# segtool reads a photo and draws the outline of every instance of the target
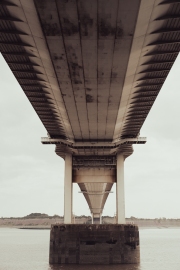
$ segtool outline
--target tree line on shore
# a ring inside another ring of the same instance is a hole
[[[17,219],[46,219],[44,218],[53,219],[63,219],[64,217],[56,214],[52,216],[49,215],[44,213],[32,213],[23,217],[2,217],[0,218]],[[130,218],[126,218],[126,220],[136,221],[137,220],[157,220],[155,221],[161,220],[163,221],[168,220],[180,220],[180,218],[167,218],[163,217],[151,219],[149,218],[138,218],[131,216]],[[75,218],[80,218],[78,219],[84,218],[91,219],[91,216],[82,215],[80,216],[75,216]],[[102,218],[114,218],[114,216],[102,216]]]

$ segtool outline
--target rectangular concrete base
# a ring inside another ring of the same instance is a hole
[[[65,225],[52,225],[50,235],[50,253],[49,260],[50,264],[110,264],[139,263],[140,259],[139,240],[139,234],[138,227],[133,225],[121,225],[117,224],[113,225],[95,225],[97,224],[88,225],[80,224],[82,225],[73,224],[69,225],[63,224]]]

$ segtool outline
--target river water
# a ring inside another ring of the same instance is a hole
[[[105,269],[119,270],[180,270],[180,229],[176,228],[146,229],[140,229],[140,239],[141,259],[141,263],[138,265],[111,265],[95,266],[75,265],[69,265],[51,266],[48,264],[49,250],[49,238],[50,230],[23,230],[12,228],[0,228],[0,270],[72,270],[107,270]]]

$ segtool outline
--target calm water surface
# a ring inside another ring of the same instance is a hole
[[[140,265],[118,265],[88,266],[82,265],[78,266],[74,265],[56,266],[49,266],[48,262],[49,250],[49,230],[21,230],[13,228],[0,228],[0,270],[72,270],[107,270],[105,269],[119,270],[180,270],[180,229],[148,229],[140,230],[141,261]]]

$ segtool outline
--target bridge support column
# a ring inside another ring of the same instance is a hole
[[[121,154],[117,154],[117,176],[116,193],[116,197],[117,219],[117,223],[120,224],[125,224],[125,206],[124,189],[124,156]]]
[[[94,224],[94,216],[92,212],[91,216],[92,214],[92,224]]]
[[[102,214],[98,215],[96,214],[92,214],[92,224],[102,224]]]
[[[70,154],[66,154],[65,159],[65,163],[64,180],[64,223],[67,224],[71,224],[72,222],[72,155]]]

